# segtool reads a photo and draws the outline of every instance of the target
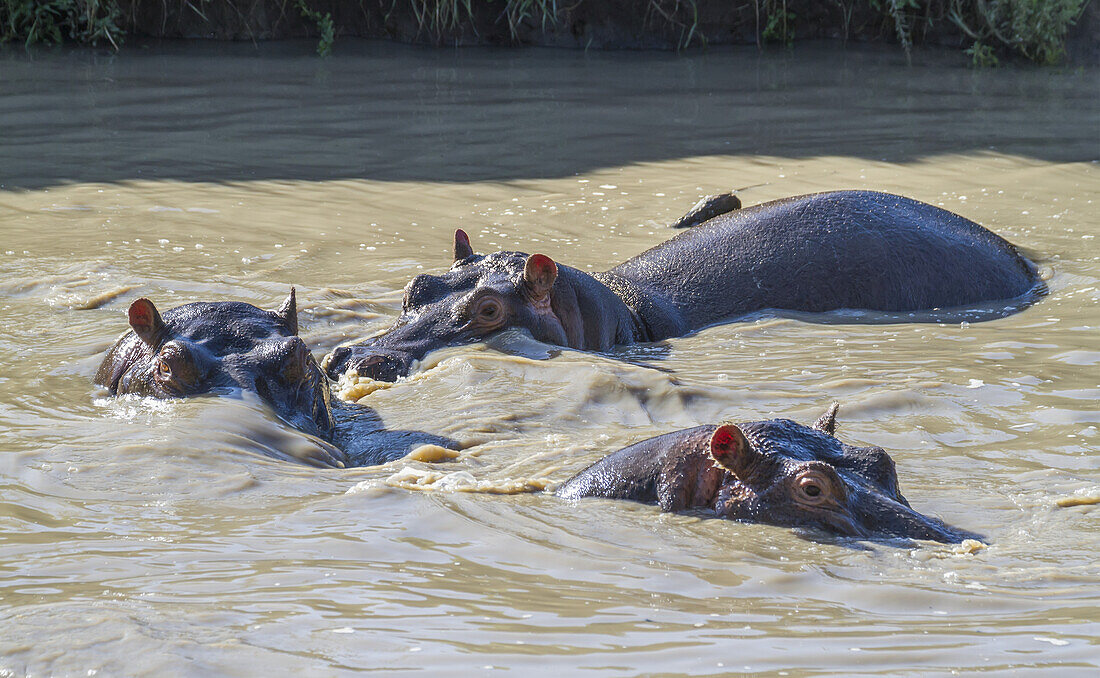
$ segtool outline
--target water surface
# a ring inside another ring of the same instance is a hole
[[[717,675],[922,675],[982,671],[1091,675],[1100,663],[1100,533],[1095,506],[1058,507],[1059,500],[1100,496],[1099,440],[1100,144],[1096,71],[1005,70],[978,72],[926,55],[910,68],[894,53],[823,50],[759,55],[753,50],[692,55],[424,50],[350,43],[331,61],[311,57],[306,46],[165,46],[109,57],[86,51],[0,53],[0,430],[0,675],[233,675],[421,671],[442,675],[474,672]],[[450,437],[465,448],[458,460],[436,463],[400,460],[378,469],[317,470],[292,461],[311,445],[254,402],[221,397],[169,402],[108,398],[89,383],[103,352],[124,329],[128,301],[146,295],[163,308],[198,300],[235,299],[274,309],[296,284],[303,332],[318,358],[340,343],[380,331],[394,320],[408,278],[448,267],[452,229],[465,228],[477,250],[539,251],[581,269],[602,270],[671,236],[666,226],[703,195],[732,188],[749,204],[817,190],[865,188],[903,193],[970,217],[1021,246],[1043,268],[1051,294],[1022,313],[985,323],[862,324],[763,317],[601,355],[566,351],[549,361],[520,337],[432,354],[417,377],[365,397],[380,427]],[[978,552],[941,545],[836,541],[780,528],[662,514],[652,507],[600,499],[570,504],[540,492],[505,495],[447,490],[558,481],[618,447],[680,427],[781,416],[811,423],[834,399],[841,402],[837,434],[848,443],[883,445],[897,461],[902,488],[915,508],[989,537]],[[424,479],[424,492],[391,486],[393,476]]]

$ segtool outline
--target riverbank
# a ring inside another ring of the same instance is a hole
[[[0,0],[0,38],[29,43],[71,41],[118,46],[129,38],[207,39],[256,41],[310,37],[318,40],[318,51],[327,54],[341,37],[381,38],[407,43],[461,46],[478,45],[526,45],[581,49],[694,49],[717,45],[784,44],[820,39],[894,44],[907,51],[915,44],[967,51],[976,66],[994,65],[1005,59],[1025,59],[1042,63],[1100,63],[1100,12],[1091,0],[1051,0],[1041,3],[1018,0],[990,3],[979,0],[785,0],[579,0],[567,5],[553,0],[412,0],[400,3],[390,0],[55,0],[49,4],[22,0]]]

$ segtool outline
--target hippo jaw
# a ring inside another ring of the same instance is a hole
[[[945,543],[958,543],[966,539],[981,540],[981,536],[949,526],[888,498],[874,495],[857,500],[850,500],[848,504],[825,507],[798,507],[766,501],[747,501],[724,487],[723,492],[716,500],[714,511],[719,517],[747,522],[764,523],[784,527],[818,530],[844,538],[865,539],[893,538],[927,540]]]
[[[851,508],[851,513],[857,526],[861,529],[862,534],[849,535],[864,538],[886,537],[891,538],[927,540],[945,543],[959,543],[968,539],[981,541],[985,539],[980,535],[948,525],[938,519],[927,516],[916,511],[904,503],[896,501],[888,496],[873,491],[862,494]]]

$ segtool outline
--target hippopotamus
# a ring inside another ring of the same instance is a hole
[[[854,538],[902,538],[954,543],[981,537],[916,512],[901,494],[893,459],[880,447],[856,447],[841,442],[834,436],[836,403],[811,428],[785,419],[694,427],[650,438],[610,454],[570,478],[555,493],[562,498],[602,497],[655,503],[665,512],[692,512],[745,522],[815,529],[838,536]]]
[[[555,262],[546,255],[508,251],[476,255],[465,232],[455,231],[452,268],[442,275],[419,274],[406,285],[401,313],[391,329],[363,342],[335,349],[323,362],[333,379],[348,371],[390,382],[409,372],[414,362],[436,348],[474,342],[505,328],[525,328],[538,341],[583,350],[606,350],[615,345],[663,340],[763,310],[819,312],[842,309],[901,312],[964,307],[1004,300],[1013,311],[1043,290],[1035,268],[1012,244],[973,222],[945,210],[905,197],[879,192],[846,190],[793,197],[739,209],[740,201],[707,198],[677,224],[694,226],[610,270],[591,274]]]
[[[740,199],[734,191],[720,194],[705,196],[701,199],[680,218],[668,227],[677,229],[686,228],[698,225],[715,217],[743,207]]]
[[[161,313],[146,297],[132,302],[128,310],[129,329],[107,353],[93,380],[114,395],[131,393],[157,398],[187,397],[227,388],[253,392],[274,409],[277,415],[294,427],[325,440],[330,439],[334,428],[327,380],[298,333],[296,300],[294,288],[280,308],[271,312],[243,302],[192,302]],[[342,451],[325,448],[339,466],[345,462]]]

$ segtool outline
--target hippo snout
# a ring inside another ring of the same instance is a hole
[[[935,518],[924,515],[910,508],[894,505],[876,515],[864,516],[864,522],[868,524],[870,531],[902,538],[930,540],[945,543],[959,543],[968,539],[984,541],[983,535],[949,525]]]
[[[323,359],[321,365],[329,379],[337,380],[344,372],[351,355],[352,351],[351,347],[345,346],[337,347]]]
[[[333,426],[328,398],[328,385],[304,341],[297,336],[275,338],[265,342],[251,353],[226,357],[221,364],[229,381],[242,389],[256,393],[283,419],[304,432],[327,438]]]
[[[335,380],[341,375],[354,370],[360,377],[368,377],[375,380],[392,382],[409,373],[413,362],[413,356],[400,351],[360,346],[343,346],[335,348],[324,363],[325,369],[329,377]]]
[[[309,369],[312,359],[308,348],[302,339],[296,335],[288,339],[282,350],[281,368],[278,372],[286,385],[295,385],[308,379]]]

